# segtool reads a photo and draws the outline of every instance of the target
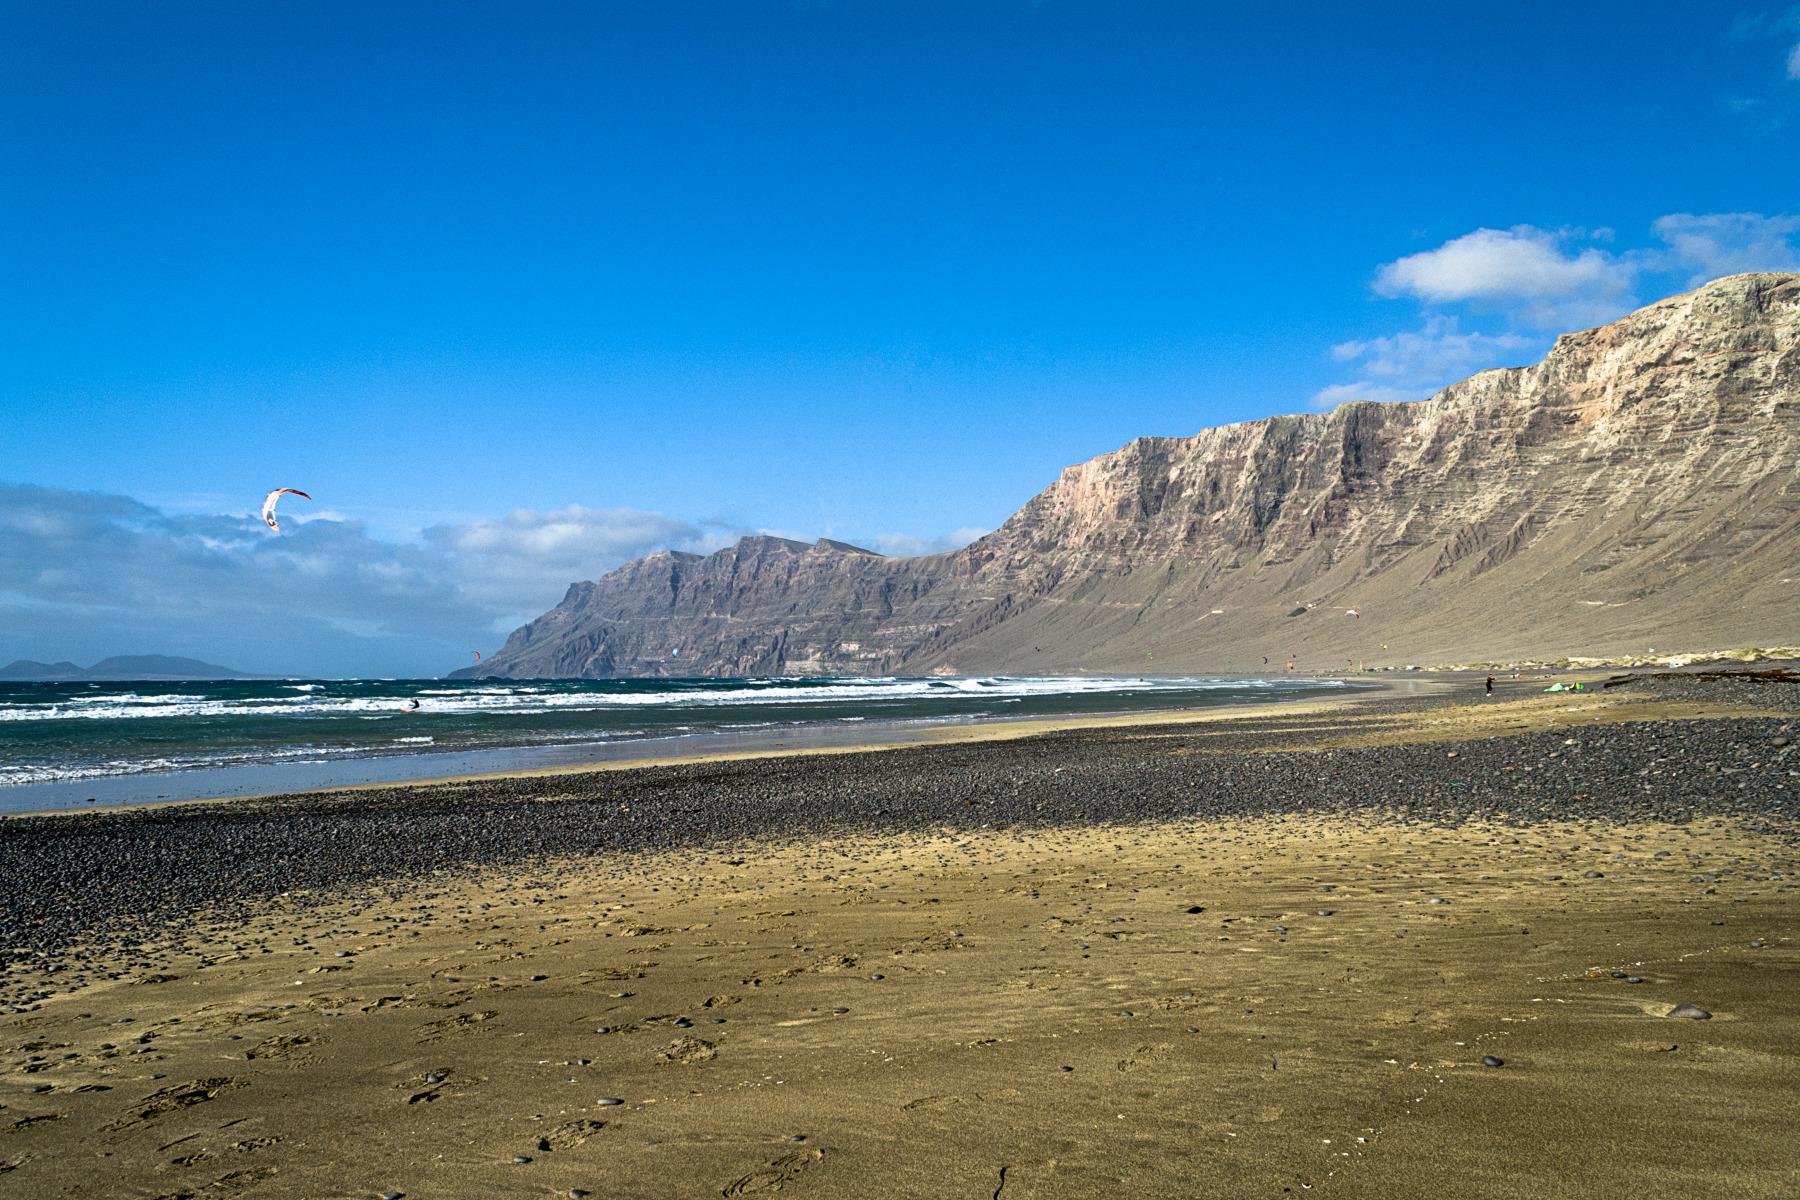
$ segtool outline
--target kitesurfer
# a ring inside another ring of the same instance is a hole
[[[263,504],[261,512],[262,518],[271,530],[280,532],[280,527],[276,518],[276,505],[279,497],[285,494],[294,495],[309,500],[313,499],[308,493],[290,488],[278,488],[268,493]]]

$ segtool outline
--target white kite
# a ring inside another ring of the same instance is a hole
[[[279,533],[280,527],[276,518],[276,506],[279,497],[284,494],[292,494],[308,500],[313,499],[310,495],[302,491],[290,488],[279,488],[268,493],[263,504],[261,512],[262,519],[273,530]]]

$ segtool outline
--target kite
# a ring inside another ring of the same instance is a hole
[[[1344,610],[1346,616],[1353,618],[1360,619],[1360,614],[1358,610],[1354,608],[1348,608]]]
[[[279,488],[269,492],[263,503],[261,513],[263,521],[273,530],[279,533],[280,527],[276,518],[276,505],[279,497],[284,494],[292,494],[311,501],[312,497],[305,492],[290,488]]]
[[[474,662],[479,663],[482,657],[480,650],[473,650]]]

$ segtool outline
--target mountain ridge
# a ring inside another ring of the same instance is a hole
[[[163,681],[267,678],[191,658],[161,655],[119,655],[104,658],[87,669],[67,660],[50,664],[22,658],[0,668],[0,680],[29,682],[158,680]]]
[[[958,551],[891,559],[838,542],[752,537],[705,557],[661,551],[570,589],[561,604],[515,632],[492,659],[457,676],[1025,673],[1090,670],[1140,672],[1249,669],[1295,656],[1302,667],[1641,651],[1651,644],[1794,641],[1800,567],[1800,507],[1800,274],[1734,275],[1644,307],[1610,324],[1562,335],[1539,364],[1482,371],[1417,403],[1349,402],[1326,413],[1282,415],[1205,429],[1186,438],[1146,437],[1067,469],[996,530]]]

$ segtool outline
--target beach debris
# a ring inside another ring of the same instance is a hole
[[[310,501],[312,497],[307,493],[296,489],[283,487],[276,489],[268,493],[262,505],[261,514],[263,520],[272,531],[280,532],[280,526],[276,517],[276,508],[279,497],[283,495],[294,495]]]
[[[1360,612],[1355,608],[1348,608],[1343,611],[1348,618],[1360,619]]]
[[[1504,1065],[1504,1060],[1498,1057],[1491,1055],[1484,1055],[1480,1061],[1482,1066],[1493,1068],[1497,1068]]]
[[[1677,1005],[1665,1013],[1665,1017],[1701,1020],[1708,1020],[1712,1018],[1712,1013],[1691,1002],[1684,1002]]]

